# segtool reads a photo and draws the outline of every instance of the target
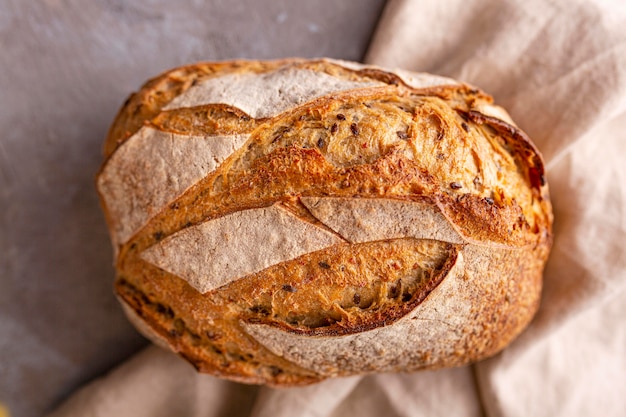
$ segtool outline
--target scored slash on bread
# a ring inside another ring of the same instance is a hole
[[[301,197],[301,201],[316,218],[330,227],[344,238],[353,243],[408,237],[419,239],[432,239],[447,242],[460,244],[465,242],[442,215],[436,205],[431,202],[405,201],[380,198],[312,197]]]
[[[340,61],[291,59],[276,61],[239,61],[199,64],[175,69],[150,81],[121,108],[105,143],[105,161],[96,181],[116,252],[116,292],[128,316],[144,335],[181,354],[201,371],[243,382],[282,385],[306,384],[329,377],[372,372],[405,371],[462,365],[497,353],[524,329],[537,309],[541,288],[541,274],[550,248],[552,215],[541,157],[528,138],[484,92],[447,78]]]
[[[319,250],[343,242],[337,236],[306,221],[301,220],[276,204],[268,207],[238,211],[185,229],[177,233],[149,248],[140,255],[143,259],[186,280],[200,293],[205,293],[242,277],[262,270],[274,264],[290,260],[301,255]]]
[[[216,169],[222,161],[228,157],[248,139],[246,135],[210,136],[182,135],[155,129],[149,126],[143,126],[130,141],[111,157],[99,178],[98,184],[101,194],[114,203],[107,206],[110,211],[111,229],[114,246],[124,243],[145,224],[163,206],[176,199],[181,193]]]

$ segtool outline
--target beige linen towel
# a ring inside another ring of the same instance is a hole
[[[529,329],[502,354],[471,367],[403,375],[380,375],[332,380],[310,387],[279,390],[247,387],[198,374],[181,359],[152,346],[105,377],[89,385],[60,407],[52,416],[274,416],[481,416],[621,416],[626,407],[626,1],[576,1],[390,0],[372,42],[367,58],[368,63],[445,75],[471,83],[494,95],[497,103],[509,109],[515,121],[531,136],[545,157],[556,218],[554,247],[545,275],[545,287],[541,310]]]

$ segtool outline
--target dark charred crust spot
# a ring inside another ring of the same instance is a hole
[[[399,138],[403,140],[407,140],[409,136],[407,135],[409,134],[405,131],[397,131],[396,133]]]
[[[317,142],[317,147],[321,149],[325,146],[325,142],[323,138],[319,138]]]
[[[276,134],[272,140],[271,143],[273,144],[282,139],[284,135],[288,132],[289,132],[290,128],[288,127],[282,127]]]
[[[361,298],[359,294],[357,293],[356,292],[353,296],[353,303],[357,306],[359,306],[361,302]]]
[[[457,113],[464,121],[464,122],[468,122],[470,119],[470,118],[467,112],[463,110],[459,109],[455,109]]]
[[[545,175],[537,169],[536,168],[533,168],[529,169],[529,174],[531,182],[535,184],[539,184],[539,186],[544,186],[546,183]]]
[[[281,289],[287,292],[293,293],[297,292],[297,288],[289,284],[284,284]]]
[[[449,184],[450,188],[457,190],[463,188],[462,184],[458,182],[453,182]]]
[[[174,317],[174,313],[172,309],[168,306],[164,306],[164,305],[160,303],[156,303],[156,312],[168,319],[172,319]]]
[[[191,85],[192,87],[197,85],[198,83],[198,79],[196,78],[194,78],[191,83]]]
[[[180,204],[177,202],[173,202],[175,203],[170,204],[170,209],[174,210],[178,210],[180,208]]]
[[[141,111],[143,107],[143,103],[139,103],[135,108],[133,112],[133,116],[137,116]]]
[[[332,125],[330,130],[332,134],[335,134],[338,130],[338,125],[337,123],[333,123],[333,125]]]
[[[350,129],[353,135],[358,136],[360,132],[357,123],[353,123],[350,125]]]
[[[191,339],[192,343],[194,346],[198,346],[201,342],[201,337],[195,333],[189,332],[189,336]]]
[[[185,330],[185,324],[183,320],[179,318],[175,318],[173,322],[173,327],[169,331],[170,336],[176,338],[182,336]]]
[[[390,287],[388,291],[388,298],[393,299],[397,298],[400,294],[401,284],[401,280],[399,280],[399,281]]]
[[[182,335],[181,333],[177,333],[179,332],[175,329],[170,329],[169,332],[170,337],[175,338],[176,338]]]
[[[161,231],[158,231],[154,233],[153,236],[156,241],[159,241],[163,239],[164,235],[165,234]]]
[[[469,133],[470,132],[470,128],[468,124],[464,122],[462,123],[461,124],[462,128],[467,132]]]
[[[331,266],[327,263],[322,261],[317,264],[321,267],[319,268],[327,269],[327,270],[331,268]]]
[[[337,117],[337,119],[342,121],[346,120],[346,118],[344,114],[339,113],[336,117]]]
[[[264,316],[268,316],[272,313],[271,312],[270,308],[267,307],[262,305],[257,305],[250,307],[250,311],[256,314]]]
[[[246,362],[246,358],[242,355],[239,353],[229,353],[231,354],[227,354],[228,358],[234,361]]]
[[[370,299],[369,301],[363,301],[362,299],[361,303],[358,304],[358,307],[364,310],[369,309],[374,303],[374,299]]]
[[[488,204],[493,205],[495,202],[493,198],[487,197],[483,199],[488,203]]]
[[[275,377],[276,377],[284,373],[283,369],[273,365],[271,365],[270,367],[269,365],[269,370],[272,376]]]

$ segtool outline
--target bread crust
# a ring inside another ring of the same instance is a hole
[[[552,243],[552,213],[541,155],[531,141],[484,92],[449,79],[332,60],[289,59],[274,61],[237,61],[198,64],[174,69],[151,80],[125,102],[111,128],[104,146],[105,160],[96,181],[114,245],[116,271],[115,292],[141,331],[180,354],[202,371],[241,382],[285,386],[309,384],[330,377],[374,372],[407,371],[463,365],[498,353],[527,326],[539,305],[543,269]],[[157,143],[157,137],[181,138],[167,145],[168,153],[151,153],[145,148]],[[188,152],[174,164],[176,149],[194,149],[185,138],[204,144],[201,152]],[[145,188],[147,183],[165,197],[155,200]],[[153,175],[157,162],[164,173]],[[107,184],[120,184],[114,193]],[[246,90],[259,99],[244,97]],[[279,220],[284,226],[270,227]]]

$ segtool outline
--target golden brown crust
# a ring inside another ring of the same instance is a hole
[[[105,163],[99,176],[124,176],[124,172],[107,172],[107,161],[144,125],[181,136],[248,135],[248,141],[203,178],[163,207],[152,207],[149,221],[118,247],[116,293],[160,336],[201,371],[244,382],[277,385],[300,385],[318,381],[328,376],[383,370],[410,370],[460,365],[497,353],[527,325],[538,306],[542,270],[550,248],[552,215],[541,157],[527,135],[510,123],[479,111],[493,105],[490,96],[467,85],[453,84],[415,88],[394,72],[372,67],[350,67],[327,61],[286,60],[261,62],[243,61],[198,64],[175,69],[150,81],[122,107],[105,141]],[[462,244],[406,236],[360,243],[345,242],[279,263],[202,294],[181,277],[151,264],[140,256],[147,249],[190,227],[240,211],[280,204],[298,218],[331,233],[341,234],[309,211],[299,198],[320,197],[387,199],[428,203],[462,236]],[[459,328],[454,343],[441,341],[418,352],[407,352],[407,362],[368,364],[357,354],[341,363],[322,357],[299,361],[276,354],[277,347],[256,339],[243,329],[244,323],[261,324],[302,338],[293,341],[292,351],[306,351],[317,339],[355,337],[401,321],[437,297],[430,293],[445,280],[457,253],[463,255],[467,285],[458,302],[469,307],[474,318]],[[308,99],[270,117],[256,118],[228,103],[202,103],[190,107],[166,108],[174,99],[200,83],[229,74],[268,74],[285,68],[320,73],[345,81],[351,88]],[[100,190],[104,209],[110,225],[112,200]],[[364,87],[352,88],[361,81]]]

